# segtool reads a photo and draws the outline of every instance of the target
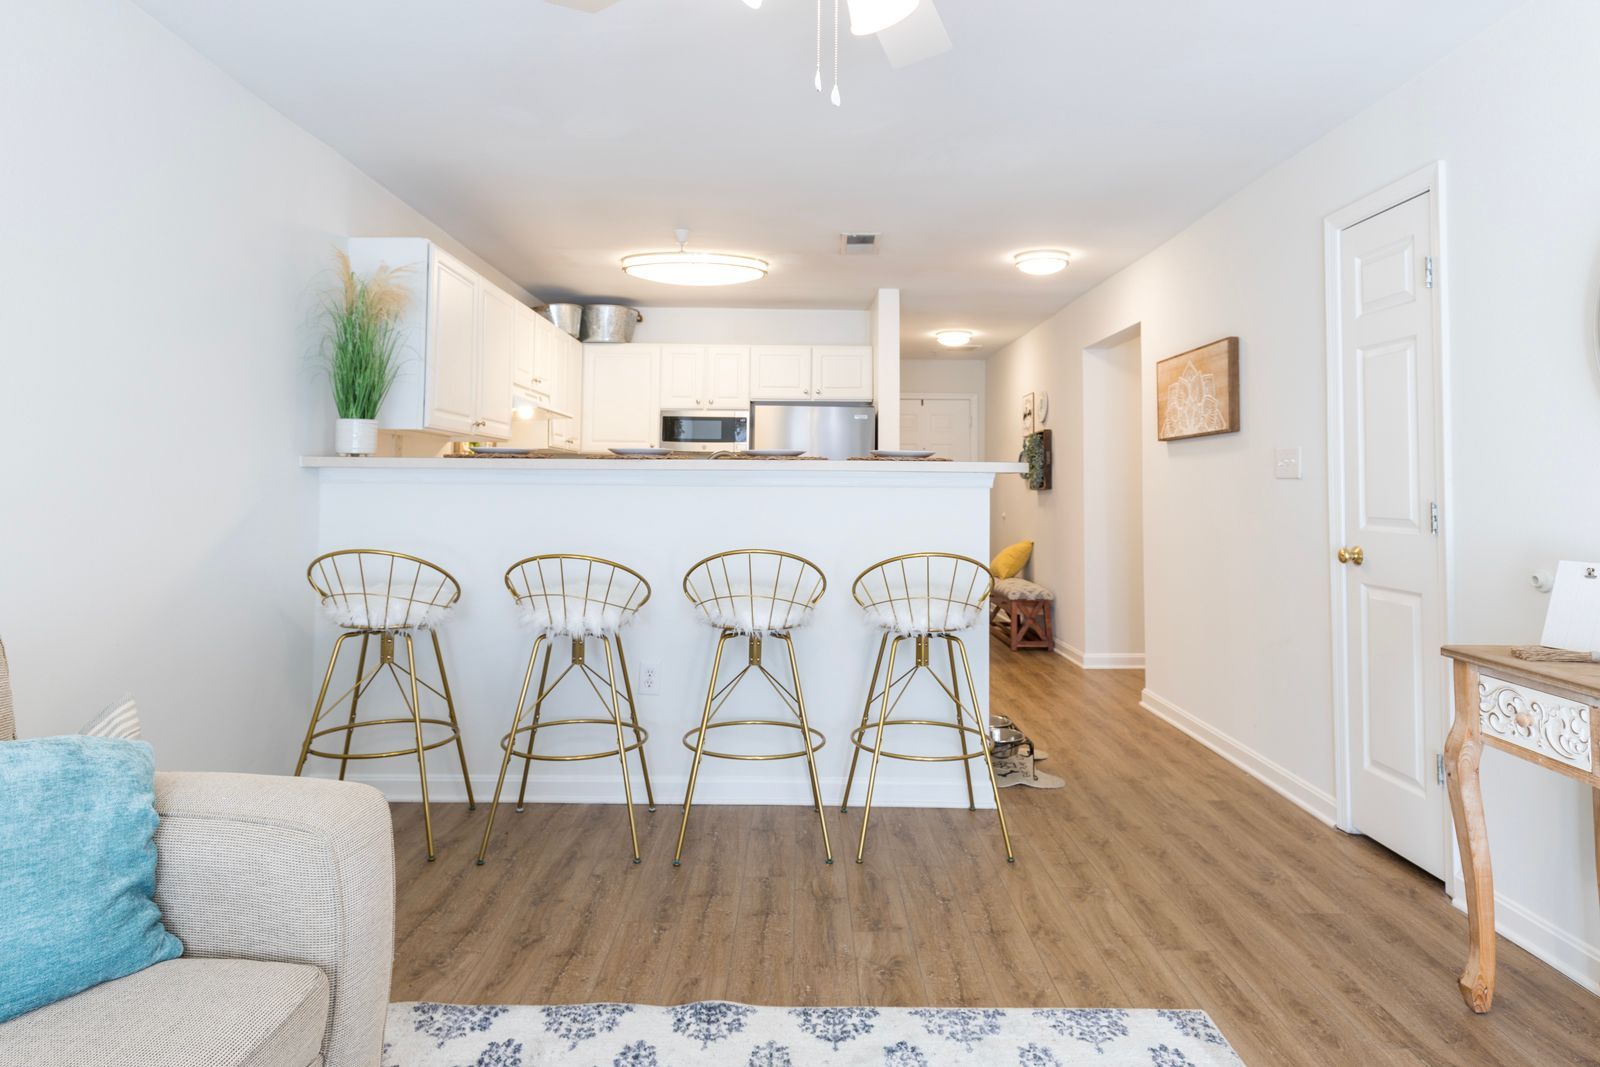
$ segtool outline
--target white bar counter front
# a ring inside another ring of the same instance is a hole
[[[658,806],[680,805],[692,755],[680,741],[702,715],[716,634],[685,598],[681,581],[691,565],[714,553],[743,548],[777,548],[813,560],[827,576],[827,590],[813,618],[794,635],[810,720],[828,739],[818,758],[825,803],[837,808],[881,633],[870,626],[850,593],[856,575],[882,558],[934,550],[989,560],[989,494],[996,478],[1020,474],[1022,464],[936,462],[306,457],[320,484],[316,551],[376,547],[417,555],[448,570],[461,584],[463,597],[439,633],[479,803],[491,796],[534,635],[520,621],[502,576],[512,562],[541,553],[579,553],[614,560],[642,573],[653,589],[649,601],[622,633]],[[759,763],[707,760],[696,789],[696,803],[811,804],[804,760]],[[961,764],[882,761],[875,805],[965,807],[967,802]],[[623,798],[616,760],[535,764],[529,786],[529,802],[617,802]],[[421,798],[413,760],[352,761],[347,777],[377,785],[394,801]],[[555,754],[602,750],[616,743],[610,726],[574,726],[541,732],[537,750]],[[786,717],[782,705],[762,679],[748,675],[720,718]],[[793,751],[790,731],[734,727],[719,731],[718,748],[739,753]],[[321,615],[308,585],[307,614],[315,618],[315,655],[307,667],[308,699],[296,722],[302,729],[338,630]],[[466,796],[454,751],[446,746],[428,753],[431,799],[457,802]],[[955,710],[931,679],[919,678],[893,715],[898,718],[950,718]],[[593,690],[574,674],[551,697],[544,716],[606,715]],[[950,754],[957,744],[950,731],[908,726],[891,732],[892,749],[919,754]],[[982,622],[964,635],[984,715],[988,715],[989,640]],[[375,685],[362,704],[362,718],[405,714],[398,692]],[[357,733],[357,751],[406,746],[410,740],[383,727]],[[980,762],[972,767],[979,806],[994,803]],[[354,659],[341,663],[330,696],[349,684]],[[335,761],[311,760],[306,773],[335,775]],[[571,646],[556,642],[551,677],[565,662]],[[418,648],[421,677],[432,679],[432,657]],[[637,762],[631,759],[636,803],[645,803]],[[729,646],[734,671],[744,664],[743,643]],[[778,654],[769,668],[786,680],[787,659]],[[514,761],[508,785],[513,800],[522,761]],[[865,774],[857,773],[854,804],[864,797]]]

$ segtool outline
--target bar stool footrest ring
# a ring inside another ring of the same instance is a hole
[[[529,750],[511,749],[511,755],[527,760],[554,762],[582,761],[618,757],[621,753],[616,749],[593,753],[571,754],[536,754],[531,752],[533,734],[537,731],[560,725],[602,725],[615,729],[615,720],[608,718],[569,718],[565,719],[544,720],[537,724],[520,728],[516,734],[529,734]],[[641,727],[637,729],[636,740],[624,745],[621,752],[631,752],[641,749],[649,737],[649,732]],[[635,728],[629,723],[623,722],[624,734],[635,734]],[[500,748],[505,751],[511,735],[504,735],[500,740]]]
[[[805,750],[779,754],[729,754],[706,749],[701,753],[705,757],[731,760],[754,761],[770,761],[801,758],[805,758],[807,754]],[[706,726],[706,730],[736,726],[772,726],[799,731],[803,728],[800,723],[777,720],[754,719],[750,720],[733,720],[712,722]],[[691,751],[696,750],[700,726],[686,732],[683,736],[683,746]],[[826,745],[826,737],[817,728],[811,728],[809,733],[813,736],[812,753],[819,751]]]
[[[973,726],[938,720],[892,719],[882,722],[882,727],[915,725],[955,730],[976,736],[980,741],[975,751],[959,754],[936,756],[904,754],[884,749],[881,753],[881,757],[920,762],[942,762],[965,761],[985,758],[982,732]],[[872,722],[852,731],[850,735],[851,743],[857,748],[869,754],[874,753],[874,746],[863,741],[865,733],[879,728],[879,722]]]
[[[353,723],[343,723],[315,731],[310,739],[314,742],[317,738],[347,732],[353,737],[356,730],[369,726],[396,725],[413,726],[415,721],[411,716],[391,718],[364,720]],[[403,749],[376,753],[361,753],[325,752],[308,747],[305,755],[338,760],[377,759],[416,754],[418,748],[414,745]],[[421,750],[426,751],[455,743],[457,736],[455,726],[448,720],[433,718],[421,718],[421,722],[427,726],[437,726],[445,728],[448,732],[443,738],[425,743]]]

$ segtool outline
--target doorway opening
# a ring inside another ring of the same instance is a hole
[[[1137,323],[1084,350],[1082,369],[1083,399],[1083,471],[1084,617],[1082,665],[1087,668],[1132,669],[1144,667],[1144,596],[1142,436],[1143,395],[1141,329]]]

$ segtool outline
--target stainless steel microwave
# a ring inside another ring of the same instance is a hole
[[[749,411],[709,411],[697,410],[663,411],[661,433],[662,447],[682,451],[740,451],[749,448]]]

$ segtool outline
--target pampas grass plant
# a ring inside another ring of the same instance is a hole
[[[324,308],[326,327],[324,355],[340,419],[374,419],[399,370],[399,322],[411,299],[406,283],[410,266],[392,268],[382,264],[368,279],[354,275],[347,255],[341,250],[334,251],[340,285],[328,294]]]

